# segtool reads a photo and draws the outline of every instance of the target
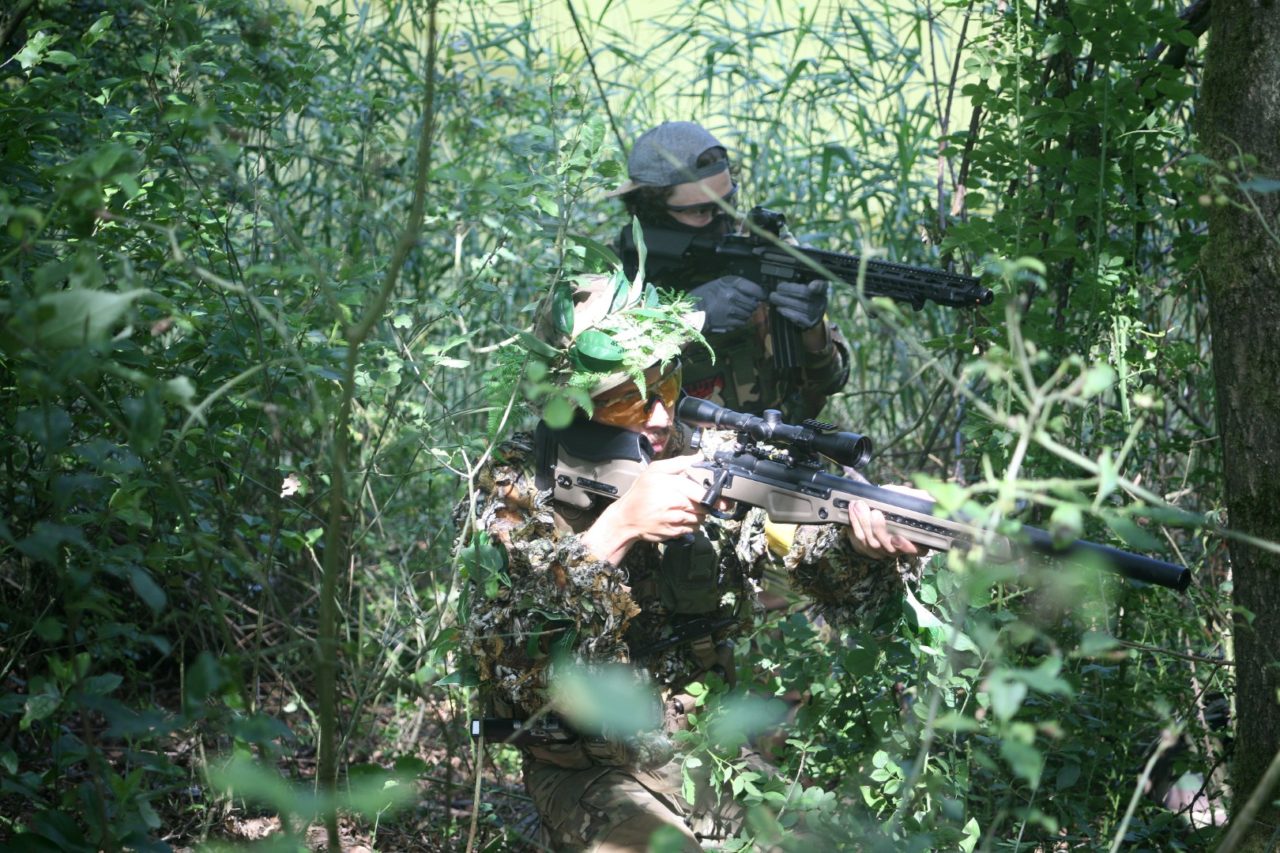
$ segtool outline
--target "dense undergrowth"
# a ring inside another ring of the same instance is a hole
[[[715,728],[714,684],[693,748],[754,805],[753,836],[780,839],[799,824],[834,846],[918,849],[1203,848],[1206,800],[1177,812],[1141,795],[1149,778],[1222,792],[1221,698],[1232,694],[1224,545],[1171,510],[1213,517],[1220,500],[1204,303],[1197,274],[1203,177],[1188,125],[1195,79],[1165,46],[1195,44],[1167,2],[915,6],[871,1],[778,14],[773,4],[698,4],[645,24],[640,41],[590,18],[552,38],[549,11],[512,7],[502,23],[480,3],[322,4],[307,12],[259,0],[44,0],[0,14],[0,418],[4,511],[0,524],[0,841],[36,849],[162,849],[225,837],[235,815],[284,813],[298,842],[308,821],[342,812],[343,830],[384,849],[506,849],[530,831],[510,754],[497,749],[483,780],[464,729],[469,693],[456,677],[454,606],[462,584],[450,511],[497,434],[526,416],[485,388],[486,368],[556,277],[593,264],[622,221],[604,194],[623,171],[617,142],[664,118],[698,118],[734,148],[748,200],[784,210],[807,243],[988,275],[997,303],[980,311],[900,313],[837,290],[831,309],[855,347],[853,378],[824,416],[878,439],[877,480],[921,479],[943,500],[1166,556],[1192,566],[1198,579],[1185,597],[1059,566],[1018,577],[939,556],[899,618],[878,626],[823,626],[785,615],[739,661],[760,694],[805,694],[774,778],[748,773]],[[316,663],[329,591],[337,624],[335,681],[327,692]],[[317,749],[333,743],[340,784],[317,795]]]

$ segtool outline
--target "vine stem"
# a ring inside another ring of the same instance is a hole
[[[415,183],[410,213],[394,249],[381,287],[358,321],[345,329],[347,348],[341,396],[331,440],[331,465],[328,516],[325,529],[318,634],[317,675],[320,721],[318,783],[322,789],[336,793],[338,777],[336,691],[337,659],[337,593],[339,577],[346,562],[347,470],[349,459],[349,424],[355,396],[356,371],[361,347],[383,314],[411,250],[417,245],[422,226],[434,133],[435,72],[437,44],[437,0],[432,0],[428,8],[428,47],[421,124],[418,141]],[[334,853],[341,850],[336,809],[330,809],[325,816],[328,850]]]
[[[1109,853],[1117,853],[1123,842],[1126,831],[1135,811],[1140,798],[1156,764],[1163,754],[1178,743],[1179,733],[1172,729],[1167,729],[1163,732],[1160,742],[1145,766],[1136,784],[1125,813],[1117,829],[1111,848]]]

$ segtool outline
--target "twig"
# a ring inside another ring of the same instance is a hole
[[[1188,661],[1203,663],[1214,666],[1234,667],[1236,663],[1232,661],[1191,654],[1125,640],[1117,639],[1117,643],[1122,646],[1131,649],[1169,656]]]
[[[1109,853],[1117,853],[1121,845],[1130,822],[1156,763],[1165,752],[1177,744],[1179,735],[1175,728],[1166,728],[1156,749],[1146,764],[1136,784],[1125,813],[1117,829],[1111,848]]]
[[[594,80],[598,89],[602,103],[619,146],[619,150],[625,154],[626,150],[620,131],[613,115],[591,52],[574,6],[572,0],[566,0],[567,5],[576,31],[582,46]]]

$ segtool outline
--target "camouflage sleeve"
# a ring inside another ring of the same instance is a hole
[[[907,584],[919,578],[921,559],[915,558],[871,559],[857,552],[848,539],[845,526],[832,524],[802,525],[797,528],[789,551],[782,559],[797,589],[813,600],[826,620],[838,626],[867,625],[875,623],[881,614],[901,601]]]
[[[851,360],[849,344],[836,325],[828,321],[827,325],[829,341],[829,345],[819,352],[804,352],[802,395],[808,400],[819,399],[824,402],[826,397],[836,393],[844,387],[849,377]]]
[[[547,669],[554,653],[566,653],[583,662],[597,663],[628,660],[627,648],[622,638],[629,622],[640,611],[631,596],[624,571],[590,553],[576,534],[554,516],[549,492],[538,492],[533,480],[531,443],[526,435],[518,435],[504,445],[477,478],[473,504],[460,506],[460,514],[474,507],[476,530],[483,531],[504,559],[495,585],[473,581],[469,611],[464,627],[464,643],[487,693],[530,714],[546,704]]]

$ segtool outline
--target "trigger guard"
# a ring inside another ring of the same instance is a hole
[[[714,506],[708,508],[708,514],[718,519],[738,521],[745,517],[750,508],[749,506],[735,501],[732,510],[728,511],[721,511],[714,508]]]

